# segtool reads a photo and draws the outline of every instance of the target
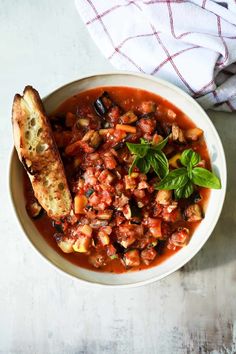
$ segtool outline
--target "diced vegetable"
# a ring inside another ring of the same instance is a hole
[[[127,175],[123,178],[125,178],[125,189],[135,189],[137,185],[137,183],[136,179],[131,177]]]
[[[86,225],[84,225],[80,228],[80,232],[89,237],[92,235],[92,230],[91,226],[84,224]]]
[[[81,119],[77,119],[79,120],[77,121],[80,126],[84,127],[88,127],[89,125],[89,120],[84,118],[79,118]]]
[[[161,223],[162,225],[162,220],[159,218],[149,218],[148,221],[149,229],[153,237],[157,238],[161,238],[162,234]]]
[[[186,246],[189,240],[189,230],[188,228],[180,227],[170,236],[169,241],[167,247],[174,250],[177,248],[175,247],[182,247]]]
[[[156,103],[152,101],[146,101],[142,102],[142,103],[140,107],[141,112],[145,114],[152,113],[154,113],[156,110]]]
[[[103,212],[99,212],[97,215],[98,219],[105,220],[110,220],[112,216],[113,211],[109,209],[105,210]]]
[[[89,236],[83,235],[79,235],[78,239],[77,239],[73,245],[73,249],[75,252],[84,253],[88,252],[91,242],[91,238]]]
[[[99,134],[103,136],[103,135],[112,134],[113,134],[114,130],[113,128],[110,128],[106,129],[101,129],[99,130]]]
[[[172,120],[174,120],[176,118],[176,114],[172,109],[168,109],[167,112],[167,117],[171,119]]]
[[[138,124],[141,129],[144,133],[151,134],[153,133],[156,127],[156,120],[154,120],[151,118],[143,118],[139,120]]]
[[[114,170],[117,165],[117,163],[113,155],[112,155],[108,153],[103,156],[104,163],[106,168],[112,170],[113,168]]]
[[[87,199],[85,195],[76,195],[74,199],[74,208],[75,214],[83,214],[85,213],[84,209],[87,203]]]
[[[184,143],[185,142],[185,138],[184,135],[183,130],[179,128],[180,127],[175,124],[173,124],[172,127],[172,135],[173,141],[177,141],[181,143]]]
[[[126,266],[129,267],[139,266],[140,264],[140,258],[139,251],[136,249],[132,250],[131,250],[125,253],[123,259]]]
[[[125,217],[125,218],[129,220],[129,218],[130,220],[132,215],[131,213],[131,209],[129,205],[130,204],[126,204],[123,208],[123,210],[122,210]]]
[[[129,125],[117,124],[116,127],[117,130],[121,130],[128,133],[132,133],[135,134],[137,130],[136,127],[131,126]]]
[[[95,111],[100,117],[104,117],[113,104],[111,99],[108,93],[105,91],[94,103],[94,107]]]
[[[109,244],[110,243],[110,239],[109,235],[106,231],[106,227],[103,228],[102,227],[98,233],[98,238],[103,246],[105,246]]]
[[[191,129],[187,129],[184,134],[186,139],[192,141],[197,141],[203,134],[203,130],[199,128],[193,128]]]
[[[130,124],[135,122],[139,119],[138,118],[134,113],[133,111],[129,111],[127,112],[123,115],[120,118],[120,122],[123,124]]]
[[[177,153],[177,154],[170,158],[169,161],[169,165],[174,168],[179,168],[181,166],[180,161],[181,153]]]
[[[198,204],[191,204],[193,205],[189,205],[185,210],[184,215],[187,221],[192,222],[194,222],[202,220],[203,216],[203,214],[201,208]]]
[[[97,131],[95,131],[92,136],[91,136],[89,145],[94,148],[97,148],[100,144],[102,142],[102,138],[101,137]]]
[[[144,264],[148,265],[155,259],[157,255],[157,251],[152,247],[151,248],[147,248],[142,251],[141,254],[141,258]]]
[[[172,191],[170,190],[160,190],[157,192],[156,199],[155,198],[156,202],[157,203],[163,205],[167,205],[171,203],[172,201]]]
[[[66,253],[72,253],[73,251],[73,246],[75,242],[75,240],[74,239],[66,238],[67,237],[63,238],[58,242],[58,245],[63,252]]]

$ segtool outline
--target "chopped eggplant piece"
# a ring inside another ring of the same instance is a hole
[[[62,224],[59,222],[53,220],[52,222],[52,226],[56,229],[57,232],[62,233],[63,233],[63,231]]]
[[[108,109],[112,106],[112,102],[107,92],[106,91],[99,97],[98,97],[94,103],[94,109],[97,115],[101,117],[101,118],[105,118],[104,117],[108,111]]]
[[[129,111],[127,112],[120,117],[120,122],[123,124],[130,124],[135,122],[139,119],[138,118],[134,113],[133,111]]]
[[[139,221],[142,217],[142,214],[140,209],[137,205],[136,201],[133,199],[131,199],[130,202],[131,216],[132,220],[136,220],[139,219]],[[137,224],[137,222],[132,222],[133,224]]]
[[[185,143],[185,139],[183,131],[180,127],[175,124],[173,124],[172,127],[172,135],[173,141],[176,141],[180,143]]]
[[[43,209],[41,205],[40,205],[36,199],[32,201],[28,203],[27,202],[26,209],[28,214],[32,219],[36,219],[43,215]]]
[[[94,149],[98,148],[98,147],[101,143],[102,142],[102,138],[98,132],[96,130],[91,137],[90,139],[90,143],[89,143],[91,147],[96,148]]]
[[[191,204],[185,209],[184,214],[186,221],[193,222],[199,221],[202,220],[203,216],[202,210],[200,206],[197,204]]]
[[[99,146],[102,141],[102,138],[98,132],[99,131],[90,130],[86,132],[86,133],[83,137],[81,141],[84,142],[86,142],[88,145],[94,149],[95,149]]]
[[[191,201],[192,199],[193,203],[199,203],[197,202],[201,201],[202,197],[200,193],[198,192],[200,191],[195,191],[191,196]]]
[[[164,122],[159,122],[157,123],[156,132],[159,136],[160,135],[165,138],[171,134],[172,128],[171,124],[168,122],[166,122],[162,121]]]

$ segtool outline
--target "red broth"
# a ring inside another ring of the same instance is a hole
[[[60,105],[53,115],[63,116],[68,112],[75,114],[94,114],[93,105],[94,101],[106,90],[115,102],[125,111],[131,111],[138,112],[141,102],[148,101],[155,102],[158,108],[158,120],[163,123],[163,121],[173,123],[173,119],[169,117],[167,113],[169,109],[176,113],[175,122],[179,127],[185,130],[191,128],[197,127],[186,115],[166,100],[152,93],[139,89],[124,87],[100,87],[83,92],[73,96]],[[156,258],[148,265],[141,262],[139,266],[135,266],[127,270],[119,259],[113,259],[106,264],[99,268],[95,268],[89,261],[88,254],[75,252],[67,254],[62,251],[58,246],[54,237],[55,229],[52,225],[52,220],[45,214],[38,219],[33,220],[34,224],[48,244],[53,248],[63,257],[72,263],[84,268],[98,271],[107,272],[122,273],[128,271],[140,270],[156,266],[164,261],[180,249],[180,246],[175,249],[168,249],[166,240],[162,242],[158,249]],[[209,156],[205,141],[202,137],[199,141],[188,143],[183,149],[191,148],[199,153],[206,164],[206,168],[211,169]],[[183,226],[188,228],[191,236],[200,222],[188,222],[184,220],[175,221],[175,228]],[[202,198],[199,204],[205,214],[205,212],[210,190],[205,188],[198,188]],[[27,175],[25,173],[24,182],[24,189],[26,201],[30,201],[34,195]],[[185,208],[186,200],[180,200],[180,207]],[[67,173],[67,167],[65,167]]]

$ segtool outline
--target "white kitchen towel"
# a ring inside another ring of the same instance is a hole
[[[75,0],[76,6],[93,39],[102,52],[117,69],[137,71],[154,75],[172,82],[193,96],[206,109],[210,108],[217,110],[236,111],[236,0],[218,2],[209,0],[145,0]]]

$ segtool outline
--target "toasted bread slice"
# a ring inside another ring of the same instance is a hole
[[[63,165],[55,142],[52,133],[49,121],[45,113],[41,99],[37,91],[30,86],[26,86],[22,97],[16,93],[13,104],[12,119],[14,139],[15,146],[20,160],[24,166],[31,181],[35,196],[50,217],[56,220],[62,219],[70,215],[72,208],[72,198],[68,186]]]

